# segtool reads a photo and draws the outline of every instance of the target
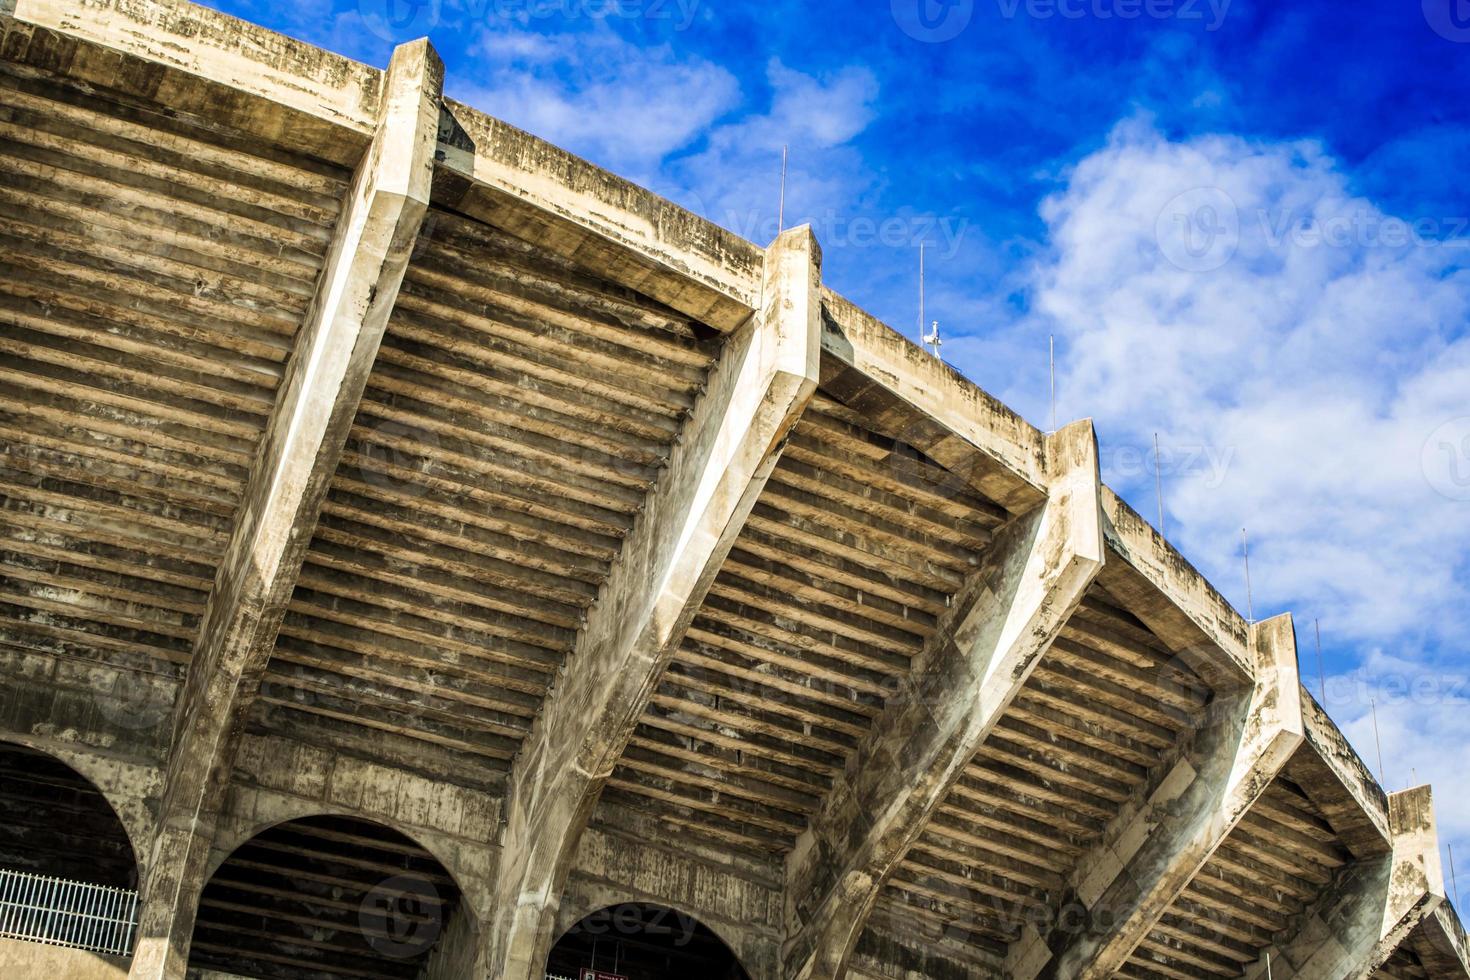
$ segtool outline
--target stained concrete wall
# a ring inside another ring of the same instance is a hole
[[[605,801],[599,805],[592,827],[582,837],[557,917],[556,930],[558,937],[590,913],[629,901],[662,905],[696,918],[727,943],[753,980],[775,980],[779,974],[782,893],[780,863],[723,853],[655,828],[645,816],[627,807]]]
[[[372,820],[412,838],[432,854],[454,878],[467,903],[483,915],[488,903],[488,888],[497,868],[499,849],[493,843],[500,819],[500,800],[487,794],[308,745],[274,737],[248,736],[244,742],[210,862],[211,874],[235,849],[268,828],[293,819],[328,814]]]
[[[8,980],[125,980],[128,973],[128,960],[83,951],[14,940],[0,939],[0,976]]]

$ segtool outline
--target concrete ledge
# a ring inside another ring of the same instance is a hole
[[[1218,692],[1251,682],[1255,669],[1249,650],[1250,625],[1183,555],[1115,492],[1105,487],[1103,494],[1104,526],[1109,548],[1124,561],[1111,563],[1105,574],[1105,586],[1131,603],[1129,611],[1138,616]]]

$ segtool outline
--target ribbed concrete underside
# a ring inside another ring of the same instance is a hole
[[[952,372],[820,286],[820,250],[766,253],[609,174],[425,89],[441,110],[428,204],[375,356],[316,412],[341,415],[345,441],[322,449],[321,492],[245,557],[287,575],[282,595],[238,593],[242,533],[269,446],[290,457],[303,419],[283,412],[289,365],[309,362],[331,278],[357,274],[349,222],[376,215],[352,195],[389,165],[367,148],[392,102],[381,73],[181,2],[1,1],[0,156],[0,740],[31,746],[3,765],[1,857],[29,869],[83,876],[88,852],[114,878],[131,864],[114,822],[131,840],[155,930],[140,980],[180,980],[184,966],[268,977],[450,978],[515,968],[581,915],[626,899],[698,914],[762,980],[834,974],[883,979],[1071,976],[1190,980],[1275,975],[1337,980],[1322,963],[1356,963],[1376,978],[1470,977],[1464,934],[1445,897],[1427,794],[1385,794],[1296,678],[1288,622],[1248,624],[1140,517],[1097,483],[1091,428],[1070,427],[1083,463]],[[227,696],[203,705],[228,723],[191,774],[220,793],[187,827],[208,867],[174,866],[160,817],[180,781],[179,693],[203,644],[207,607],[256,603],[265,642],[215,662]],[[380,882],[408,873],[432,883],[443,941],[407,956],[385,955],[357,913]],[[557,787],[550,854],[516,866],[507,830],[530,785]],[[976,691],[947,691],[917,730],[903,711],[945,665],[988,679],[973,722],[944,710]],[[994,643],[995,657],[1044,640],[1011,674],[986,675],[989,640],[964,614],[995,600],[1000,622],[1029,600],[1040,610]],[[1045,524],[1057,513],[1097,519],[1103,550],[1085,580],[1053,574],[1081,532]],[[770,388],[746,430],[721,409],[736,369]],[[500,868],[515,865],[545,916],[507,916],[495,905]],[[147,889],[160,879],[197,892],[191,929]],[[956,769],[909,749],[935,732],[968,750]],[[537,740],[550,716],[587,719],[568,747]],[[646,568],[664,606],[628,601],[627,578]],[[808,366],[783,359],[808,326],[819,351]],[[675,556],[709,581],[653,581]],[[1225,821],[1191,811],[1215,779]],[[877,785],[884,796],[853,822],[843,815]]]

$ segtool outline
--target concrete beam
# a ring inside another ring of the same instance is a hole
[[[216,11],[179,0],[7,0],[16,21],[52,35],[33,39],[49,68],[60,62],[75,78],[109,87],[146,77],[149,90],[134,93],[327,159],[350,159],[375,130],[383,90],[382,71]],[[468,106],[447,100],[434,200],[528,238],[620,284],[640,291],[725,332],[740,326],[759,302],[762,250],[718,226],[557,147]],[[122,59],[167,67],[168,72],[123,70]]]
[[[1437,914],[1446,903],[1431,790],[1426,786],[1389,795],[1392,847],[1389,852],[1357,860],[1339,872],[1287,944],[1269,951],[1246,973],[1249,978],[1268,976],[1267,955],[1270,956],[1270,977],[1290,980],[1367,980],[1424,926],[1437,927],[1442,924]],[[1434,972],[1432,976],[1454,976],[1450,973]]]
[[[7,59],[30,63],[89,84],[124,91],[278,144],[350,165],[376,131],[382,96],[382,71],[258,26],[183,0],[7,0],[0,7],[12,6],[3,53]],[[165,70],[138,70],[161,65]],[[335,150],[339,143],[348,157]]]
[[[358,168],[244,494],[234,530],[210,594],[175,715],[174,737],[154,853],[155,875],[146,888],[132,976],[149,980],[183,977],[198,892],[202,887],[213,823],[227,787],[234,754],[307,550],[427,209],[443,75],[443,64],[425,40],[395,50],[376,136]]]
[[[1470,977],[1470,940],[1455,908],[1449,901],[1440,904],[1431,917],[1427,918],[1421,927],[1422,937],[1416,948],[1421,961],[1432,976],[1463,980]]]
[[[1252,683],[1256,671],[1249,652],[1250,625],[1171,543],[1110,488],[1103,488],[1104,527],[1109,550],[1123,560],[1108,562],[1101,583],[1134,615],[1138,617],[1215,691]]]
[[[823,290],[823,352],[857,378],[855,383],[824,374],[823,381],[839,392],[846,403],[894,431],[903,433],[906,441],[964,477],[977,490],[1015,515],[1030,512],[1046,498],[1046,435],[949,366],[929,354],[835,292]],[[928,426],[907,421],[915,412],[932,422]],[[897,418],[883,418],[890,405]]]
[[[1294,755],[1304,739],[1301,692],[1297,671],[1294,627],[1289,614],[1251,626],[1251,648],[1257,671],[1254,685],[1239,693],[1217,691],[1206,723],[1150,796],[1119,815],[1094,851],[1080,863],[1071,880],[1073,900],[1085,911],[1082,928],[1075,927],[1076,916],[1058,916],[1059,925],[1046,938],[1031,930],[1011,948],[1008,976],[1028,980],[1035,977],[1101,980],[1117,972]]]
[[[1097,446],[1091,422],[1079,421],[1047,439],[1046,454],[1048,493],[1046,503],[999,530],[982,565],[968,578],[941,621],[934,638],[912,665],[909,688],[891,699],[787,860],[786,940],[783,976],[794,979],[840,977],[885,882],[923,831],[935,811],[1019,691],[1097,575],[1104,559]]]
[[[820,250],[807,226],[784,232],[767,251],[761,312],[729,338],[664,473],[660,477],[531,732],[511,771],[492,940],[495,980],[524,980],[541,975],[551,943],[555,912],[577,844],[598,797],[776,463],[785,439],[816,391],[819,366]]]

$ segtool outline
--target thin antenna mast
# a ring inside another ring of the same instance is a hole
[[[1460,908],[1460,899],[1459,899],[1453,854],[1453,846],[1452,843],[1448,845],[1449,857],[1449,862],[1451,877],[1452,888],[1454,892],[1456,909]]]
[[[787,178],[788,146],[783,145],[780,187],[780,193],[778,209],[778,234],[784,231],[784,204]]]
[[[919,268],[919,307],[917,325],[921,347],[924,343],[925,325],[925,255],[926,243],[920,241]]]
[[[1253,606],[1253,598],[1249,562],[1248,538],[1246,529],[1242,528],[1241,533],[1247,595],[1248,615],[1248,622],[1254,623]]]
[[[1056,420],[1056,395],[1055,372],[1055,347],[1054,334],[1049,336],[1049,368],[1050,430],[1053,434],[1057,431]]]
[[[1322,699],[1321,703],[1324,709],[1326,708],[1325,679],[1325,672],[1323,664],[1323,660],[1320,630],[1320,620],[1314,618],[1314,627],[1316,639],[1316,647],[1317,661],[1319,669],[1319,678],[1320,690]]]
[[[1374,730],[1375,742],[1380,773],[1380,781],[1386,791],[1388,787],[1383,761],[1381,741],[1376,713],[1376,699],[1370,699],[1370,709],[1372,716],[1372,722]]]
[[[1159,530],[1161,537],[1165,536],[1165,509],[1161,481],[1161,458],[1158,432],[1154,436],[1156,489],[1159,517]]]

